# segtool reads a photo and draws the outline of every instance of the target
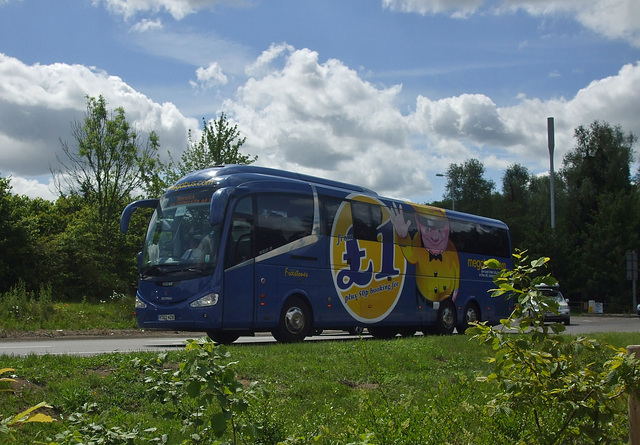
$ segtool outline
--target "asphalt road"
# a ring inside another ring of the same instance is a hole
[[[16,355],[16,356],[53,354],[57,355],[66,354],[91,355],[102,353],[148,351],[162,351],[183,348],[185,340],[192,338],[200,338],[203,334],[198,333],[180,335],[129,337],[120,337],[116,334],[99,338],[93,337],[65,337],[50,339],[5,339],[0,342],[0,355]],[[640,332],[640,317],[632,316],[627,317],[609,316],[586,316],[582,317],[572,317],[571,324],[567,329],[567,334],[583,334],[597,332]],[[341,340],[358,338],[339,331],[334,331],[318,336],[309,337],[306,341]],[[268,334],[259,334],[254,337],[242,337],[235,343],[267,343],[276,341]]]

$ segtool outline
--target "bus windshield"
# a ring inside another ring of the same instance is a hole
[[[143,250],[141,273],[142,278],[148,278],[170,276],[174,279],[178,278],[187,279],[211,274],[216,261],[220,238],[220,227],[210,225],[210,204],[215,188],[183,190],[166,194],[161,198],[155,211],[152,216],[148,229]]]

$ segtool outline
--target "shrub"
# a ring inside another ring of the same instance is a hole
[[[530,262],[524,251],[514,254],[517,264],[513,270],[501,270],[494,279],[498,288],[493,291],[492,297],[506,296],[516,299],[516,307],[510,317],[501,321],[499,328],[492,328],[482,323],[467,330],[476,340],[493,348],[493,356],[489,361],[494,371],[478,380],[497,386],[497,392],[486,407],[487,414],[508,416],[517,411],[525,418],[520,438],[526,438],[528,444],[583,443],[590,441],[601,443],[624,442],[627,420],[626,394],[640,387],[639,361],[627,355],[624,348],[618,348],[584,337],[568,339],[561,335],[565,328],[560,324],[545,324],[544,319],[545,311],[557,312],[558,305],[536,289],[537,284],[556,284],[554,277],[541,273],[550,259],[545,257]],[[485,262],[486,267],[497,267],[496,260]]]

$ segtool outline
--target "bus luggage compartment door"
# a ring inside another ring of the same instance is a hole
[[[255,261],[252,259],[232,267],[226,270],[224,278],[223,311],[223,328],[228,329],[249,329],[253,327],[254,323],[254,287]]]

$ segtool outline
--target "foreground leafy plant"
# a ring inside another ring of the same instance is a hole
[[[493,297],[505,296],[514,298],[518,304],[509,318],[502,320],[500,329],[481,324],[466,330],[477,340],[492,347],[494,353],[489,362],[493,367],[493,372],[477,380],[497,385],[498,391],[486,408],[490,415],[500,414],[509,416],[518,411],[525,416],[523,437],[530,444],[583,443],[588,440],[598,443],[624,442],[627,417],[625,395],[640,388],[640,369],[638,359],[627,355],[624,348],[617,348],[595,340],[579,337],[569,340],[560,335],[565,329],[561,324],[544,324],[544,312],[557,312],[558,304],[536,289],[536,285],[558,283],[553,277],[541,273],[550,259],[545,257],[530,262],[524,251],[513,255],[517,263],[513,270],[501,270],[493,280],[499,287],[492,292]],[[500,267],[494,259],[484,263],[486,267]]]
[[[230,355],[225,346],[214,343],[208,337],[196,340],[187,340],[186,350],[187,354],[185,361],[181,363],[178,371],[174,372],[164,366],[162,355],[158,357],[155,366],[145,366],[148,374],[146,381],[152,384],[151,391],[164,403],[171,402],[173,408],[167,410],[167,416],[181,419],[185,430],[192,429],[191,439],[193,443],[210,443],[211,434],[220,439],[229,429],[232,436],[232,443],[237,444],[240,437],[244,439],[254,439],[260,437],[261,429],[259,425],[246,419],[250,401],[256,399],[257,387],[255,381],[246,388],[237,378],[233,367],[237,363],[228,361]]]
[[[157,428],[150,428],[143,430],[135,429],[128,431],[118,426],[106,427],[103,423],[91,421],[91,417],[99,411],[96,404],[85,404],[80,411],[70,415],[68,421],[73,428],[64,431],[55,435],[56,437],[47,439],[46,445],[70,445],[93,444],[130,444],[142,442],[145,443],[154,443],[167,444],[167,436],[154,437]]]

